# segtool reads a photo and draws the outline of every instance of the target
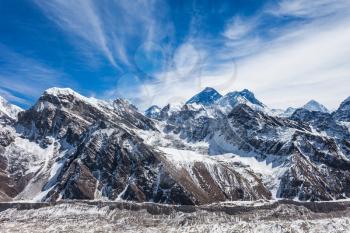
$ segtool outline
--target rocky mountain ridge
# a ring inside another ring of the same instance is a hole
[[[339,109],[331,114],[303,109],[296,110],[291,117],[277,117],[249,91],[232,92],[222,96],[213,89],[206,89],[201,93],[206,93],[203,104],[202,94],[196,95],[192,100],[181,106],[168,105],[162,108],[152,106],[144,115],[138,112],[135,106],[124,100],[120,99],[110,102],[84,97],[70,89],[52,88],[44,92],[32,108],[19,112],[17,118],[2,123],[0,129],[0,200],[20,200],[53,201],[64,199],[127,200],[141,202],[149,201],[163,203],[196,205],[231,200],[251,200],[285,198],[299,200],[328,200],[348,198],[350,194],[350,133],[347,118],[348,102],[344,101]]]

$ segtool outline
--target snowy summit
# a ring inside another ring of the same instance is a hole
[[[222,95],[215,90],[216,89],[210,87],[206,87],[204,90],[194,96],[186,102],[186,104],[197,103],[195,104],[210,105],[214,103],[214,102],[222,97]]]
[[[329,110],[323,105],[314,100],[311,100],[302,107],[303,108],[310,111],[316,111],[325,113],[329,113]]]

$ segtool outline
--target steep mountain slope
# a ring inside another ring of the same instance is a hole
[[[302,108],[310,111],[316,111],[325,113],[329,113],[329,111],[326,107],[314,100],[310,100],[309,102],[305,104]]]
[[[350,97],[347,98],[347,99],[343,101],[339,107],[333,114],[333,116],[336,120],[341,121],[350,122]]]
[[[151,107],[145,116],[137,111],[136,107],[121,99],[110,102],[84,97],[70,89],[51,88],[44,92],[33,107],[18,114],[18,118],[2,124],[0,131],[0,200],[22,200],[53,201],[65,199],[127,200],[140,202],[149,201],[176,204],[203,204],[231,200],[249,200],[283,198],[302,200],[330,200],[350,197],[350,132],[346,122],[347,101],[343,102],[340,108],[332,114],[304,109],[297,109],[290,118],[282,118],[270,115],[270,110],[249,91],[233,92],[201,103],[197,101],[181,105],[169,104],[161,109],[157,107]],[[214,93],[212,89],[204,91]]]
[[[186,158],[180,163],[174,161],[174,151],[169,152],[144,141],[139,135],[155,134],[159,136],[158,126],[150,119],[137,112],[136,108],[123,100],[117,100],[111,103],[84,97],[69,89],[63,89],[54,88],[46,91],[32,108],[20,113],[14,128],[9,128],[10,133],[3,129],[4,138],[1,148],[1,155],[4,161],[2,167],[4,172],[2,181],[2,200],[10,199],[55,201],[61,199],[108,199],[113,200],[120,199],[138,201],[150,201],[179,204],[201,204],[227,200],[245,200],[268,199],[272,196],[262,183],[261,178],[246,168],[239,165],[214,159],[200,160],[193,161]],[[9,190],[18,180],[22,181],[20,187]]]
[[[163,120],[165,123],[164,132],[177,135],[183,140],[194,143],[207,143],[207,152],[213,155],[225,153],[235,153],[241,156],[254,158],[262,162],[270,163],[279,172],[269,187],[268,181],[272,177],[263,177],[264,183],[273,193],[274,197],[290,198],[302,200],[328,200],[349,197],[348,187],[350,178],[349,173],[349,130],[332,118],[330,114],[317,111],[312,112],[304,109],[297,110],[290,119],[276,117],[268,114],[262,103],[251,98],[245,98],[245,101],[237,101],[238,94],[234,92],[221,98],[213,105],[194,109],[191,105],[184,105],[180,111],[175,112]],[[233,100],[232,102],[226,100]]]
[[[155,119],[156,119],[160,117],[161,109],[161,108],[155,105],[152,106],[146,110],[145,111],[145,116]]]
[[[193,104],[193,103],[205,105],[210,105],[214,103],[214,102],[222,97],[223,96],[214,89],[209,87],[206,87],[204,90],[194,96],[185,103],[188,104]]]
[[[15,105],[13,105],[7,102],[4,98],[0,96],[0,124],[10,123],[12,121],[16,120],[19,112],[23,111],[24,110]]]

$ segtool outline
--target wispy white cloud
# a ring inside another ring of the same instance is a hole
[[[315,1],[305,0],[282,0],[274,7],[265,11],[268,13],[278,16],[290,16],[299,17],[314,18],[331,15],[333,14],[337,14],[345,10],[350,7],[350,2],[347,0],[338,0],[334,1],[328,0],[319,0]]]
[[[35,2],[48,18],[50,19],[64,31],[77,48],[93,54],[98,51],[101,54],[108,60],[111,65],[122,70],[122,66],[126,66],[131,69],[133,65],[133,55],[130,51],[135,51],[137,47],[149,42],[156,42],[162,39],[164,34],[172,33],[168,25],[163,24],[162,19],[164,11],[161,2],[152,0],[140,0],[136,1],[118,0],[105,1],[81,0],[64,1],[58,0],[47,1],[45,0],[35,0]],[[90,56],[93,63],[96,63],[96,56]]]
[[[44,11],[46,16],[52,20],[64,30],[88,42],[92,46],[102,52],[104,55],[112,65],[116,66],[116,62],[109,47],[106,36],[103,29],[103,26],[95,10],[94,3],[90,0],[80,0],[66,1],[56,0],[48,1],[42,0],[38,0],[34,2],[36,2],[40,8]]]
[[[257,21],[253,19],[242,19],[241,17],[237,16],[230,20],[230,21],[226,26],[225,30],[223,33],[224,36],[229,39],[232,40],[242,39],[255,29],[257,25]]]
[[[350,48],[347,44],[350,40],[350,21],[345,12],[349,12],[350,7],[348,2],[340,1],[332,5],[333,1],[329,0],[322,0],[317,4],[312,1],[294,0],[290,1],[282,1],[276,6],[269,6],[251,22],[245,22],[238,18],[229,21],[223,33],[227,38],[223,40],[206,41],[199,38],[192,38],[191,43],[201,56],[200,64],[195,66],[188,75],[178,75],[176,66],[172,66],[167,70],[158,74],[155,79],[141,85],[138,93],[143,96],[139,104],[143,108],[149,106],[149,102],[142,101],[142,99],[152,99],[152,104],[164,105],[169,102],[174,102],[184,101],[206,86],[211,86],[224,93],[234,90],[248,88],[255,92],[259,98],[271,107],[285,108],[289,106],[300,106],[311,99],[316,99],[331,108],[336,108],[343,99],[350,95],[349,89],[350,83]],[[306,21],[297,21],[275,27],[265,27],[261,29],[257,26],[264,17],[273,17],[277,20],[288,15],[298,18],[305,17]],[[190,54],[185,50],[178,49],[179,54],[172,59]],[[262,30],[269,37],[259,36],[258,30]],[[188,62],[180,62],[184,65]]]
[[[224,93],[233,90],[247,88],[251,89],[267,104],[273,107],[299,106],[311,98],[315,98],[332,108],[348,95],[346,75],[350,73],[350,60],[348,47],[350,2],[346,0],[333,1],[329,0],[310,1],[306,0],[282,0],[273,5],[269,5],[252,17],[233,16],[227,23],[222,32],[215,38],[201,34],[199,29],[201,16],[194,10],[187,36],[175,51],[171,46],[159,48],[155,46],[166,37],[169,41],[176,32],[170,20],[163,20],[168,10],[164,3],[156,0],[126,1],[128,0],[110,1],[75,0],[67,2],[56,0],[49,1],[35,0],[47,17],[57,24],[72,40],[77,47],[89,51],[98,51],[114,66],[128,66],[130,72],[119,77],[114,86],[103,94],[108,97],[122,96],[132,98],[142,108],[155,104],[164,105],[169,102],[177,102],[185,100],[206,86],[212,86]],[[149,61],[138,61],[142,55],[156,50],[166,54],[164,63],[158,73],[148,74],[146,68]],[[152,78],[141,78],[134,73],[135,69],[150,75]],[[270,23],[266,24],[267,19]]]

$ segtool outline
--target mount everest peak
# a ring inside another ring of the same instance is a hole
[[[206,87],[206,88],[191,98],[185,103],[187,104],[191,104],[193,103],[205,105],[210,105],[222,97],[222,95],[213,88],[209,87]]]
[[[309,102],[305,104],[302,108],[303,108],[310,111],[317,111],[325,113],[329,113],[329,111],[326,107],[314,100],[310,100]]]

